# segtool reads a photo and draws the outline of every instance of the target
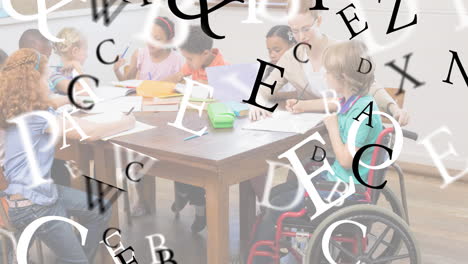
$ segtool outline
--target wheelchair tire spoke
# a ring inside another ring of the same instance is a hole
[[[381,243],[390,230],[392,228],[388,226],[385,229],[377,239],[374,244],[369,251],[367,255],[368,256],[372,256],[372,255]]]
[[[410,257],[409,254],[403,254],[405,255],[400,255],[394,256],[384,257],[377,259],[373,261],[374,264],[383,263],[391,263],[393,261],[408,258]]]
[[[330,241],[332,245],[339,249],[343,253],[349,257],[350,257],[355,261],[357,261],[358,260],[356,256],[337,242],[333,240]]]
[[[384,240],[383,239],[380,243],[388,247],[395,248],[392,244]],[[374,238],[377,238],[377,236],[371,233],[370,233],[366,236],[370,236]]]

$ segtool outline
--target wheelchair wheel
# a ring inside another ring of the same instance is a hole
[[[402,205],[398,198],[390,188],[384,187],[381,191],[381,195],[378,200],[377,205],[380,207],[387,208],[393,212],[401,218],[406,222],[406,215]]]
[[[421,259],[416,240],[410,231],[408,225],[400,218],[386,209],[378,207],[374,205],[355,205],[344,208],[329,216],[318,226],[313,236],[309,241],[306,251],[305,263],[310,264],[327,264],[332,263],[325,258],[322,248],[322,239],[326,230],[334,223],[341,220],[348,220],[356,222],[366,226],[366,234],[362,234],[362,230],[353,224],[345,223],[336,227],[332,233],[329,245],[330,254],[335,263],[344,264],[352,264],[356,263],[363,264],[421,264]],[[397,244],[392,244],[396,241]]]

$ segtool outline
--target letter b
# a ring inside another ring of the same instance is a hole
[[[164,249],[157,251],[157,252],[159,256],[160,261],[161,264],[168,263],[177,264],[177,263],[174,259],[173,261],[174,254],[172,250],[170,249]],[[164,256],[164,252],[168,252],[169,254],[169,258],[165,259]]]

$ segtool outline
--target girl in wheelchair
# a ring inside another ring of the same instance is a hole
[[[364,111],[373,100],[372,96],[368,94],[370,86],[374,83],[374,70],[366,74],[358,72],[361,58],[372,61],[365,45],[361,42],[353,40],[332,45],[326,51],[323,58],[323,63],[326,69],[326,81],[329,88],[334,90],[343,97],[340,99],[341,109],[339,113],[327,116],[324,121],[336,159],[331,167],[335,174],[325,171],[311,180],[315,182],[335,182],[339,180],[348,183],[349,177],[353,175],[352,166],[353,158],[348,149],[348,134],[355,118],[370,111]],[[382,123],[379,115],[372,115],[372,124],[368,126],[368,119],[361,117],[361,125],[357,133],[355,145],[357,150],[365,145],[374,143],[382,129]],[[280,215],[286,212],[267,208],[254,234],[254,241],[275,240],[275,226]],[[290,204],[296,195],[298,181],[289,180],[285,183],[277,186],[271,192],[270,203],[275,206],[284,206]],[[298,112],[307,107],[307,101],[299,101],[292,99],[287,102],[287,111]],[[255,256],[252,262],[256,264],[273,262],[270,256]],[[367,149],[360,159],[366,164],[370,164],[372,156],[372,149]],[[367,182],[368,168],[359,165],[359,171],[362,179]],[[296,204],[293,209],[288,211],[297,212],[305,207],[304,198],[300,203]],[[318,191],[323,200],[330,196],[330,191]],[[355,194],[347,198],[347,200],[359,199],[359,195]],[[258,250],[270,251],[269,246],[260,246]],[[339,193],[334,193],[332,197],[340,197]],[[358,185],[358,181],[353,177],[354,183]],[[337,206],[330,210],[337,210]],[[320,221],[319,218],[313,221]],[[373,107],[377,107],[374,102]]]

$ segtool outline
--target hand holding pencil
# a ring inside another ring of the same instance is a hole
[[[114,67],[114,71],[118,71],[121,67],[127,63],[125,59],[123,58],[121,58],[114,64],[113,69]]]

